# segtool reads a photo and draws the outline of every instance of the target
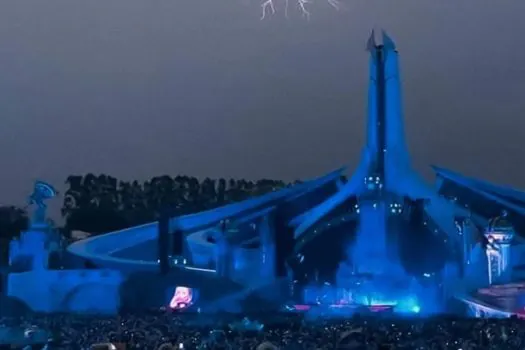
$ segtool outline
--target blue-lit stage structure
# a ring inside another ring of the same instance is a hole
[[[517,232],[525,232],[525,193],[461,175],[435,166],[436,182],[429,185],[412,167],[405,139],[397,48],[388,34],[373,32],[366,45],[370,58],[366,141],[358,167],[347,181],[343,179],[343,168],[314,179],[258,197],[195,214],[173,217],[168,209],[157,222],[78,241],[66,248],[71,257],[71,270],[50,271],[43,267],[9,276],[8,290],[11,295],[24,300],[37,311],[113,312],[120,307],[169,305],[173,308],[197,308],[201,310],[244,311],[251,306],[286,305],[289,310],[305,310],[316,307],[379,310],[410,314],[432,314],[444,312],[451,300],[457,300],[473,316],[494,316],[503,317],[525,313],[525,289],[520,281],[525,278],[524,242]],[[54,295],[34,297],[31,284],[47,285]],[[85,304],[93,295],[105,295],[103,303]]]

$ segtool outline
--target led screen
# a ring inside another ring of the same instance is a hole
[[[189,307],[195,303],[197,296],[197,292],[192,288],[187,287],[183,286],[178,286],[169,289],[169,302],[168,306],[172,309],[177,310],[185,309]]]

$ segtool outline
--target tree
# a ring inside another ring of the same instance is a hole
[[[65,193],[62,214],[66,222],[65,231],[81,230],[93,234],[104,233],[157,220],[161,212],[168,210],[173,216],[189,214],[213,208],[270,192],[288,186],[284,182],[265,179],[256,182],[231,179],[227,182],[223,179],[215,180],[207,178],[201,182],[196,178],[183,175],[172,177],[166,175],[154,177],[143,183],[136,181],[119,181],[115,178],[104,174],[98,175],[88,174],[84,176],[73,175],[67,178],[66,184],[70,186]]]
[[[9,242],[14,238],[18,238],[22,232],[27,230],[29,226],[29,219],[27,213],[24,209],[13,206],[4,206],[0,208],[0,265],[7,265],[9,254]]]
[[[29,218],[26,211],[24,209],[14,206],[4,206],[0,208],[0,239],[4,239],[9,240],[19,237],[22,232],[28,229],[29,225]]]
[[[218,182],[217,193],[217,198],[216,202],[217,206],[221,206],[225,204],[226,200],[226,187],[227,189],[226,181],[224,178],[220,178]]]
[[[216,187],[216,181],[206,177],[203,181],[200,187],[200,196],[202,204],[204,209],[208,209],[212,208],[216,206],[218,202],[218,197]]]
[[[126,227],[128,223],[122,215],[118,212],[119,204],[119,200],[117,188],[117,181],[115,178],[105,175],[96,176],[92,174],[88,174],[85,176],[70,176],[65,183],[69,185],[69,189],[65,193],[62,214],[66,223],[66,227],[69,231],[74,230],[80,230],[96,234],[108,232]]]

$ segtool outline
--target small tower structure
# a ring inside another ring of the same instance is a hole
[[[44,202],[54,197],[58,194],[51,185],[41,181],[36,181],[33,192],[29,198],[29,207],[33,207],[33,212],[30,221],[30,226],[28,230],[21,233],[20,238],[10,241],[9,262],[11,266],[18,266],[24,270],[44,270],[48,268],[49,252],[50,254],[49,243],[53,228],[49,223],[46,214],[47,205]]]
[[[509,282],[511,278],[510,259],[511,245],[515,235],[515,228],[509,220],[507,212],[505,210],[501,215],[490,220],[484,234],[487,241],[486,251],[488,263],[488,274],[489,284]]]

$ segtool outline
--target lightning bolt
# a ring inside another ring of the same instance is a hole
[[[262,0],[261,6],[262,10],[262,14],[260,19],[263,20],[268,16],[274,15],[277,12],[275,4],[276,0]],[[312,3],[314,0],[292,0],[295,1],[303,17],[309,20],[311,15],[308,9],[307,5]],[[341,5],[340,0],[326,0],[329,5],[336,10],[341,10]],[[288,18],[289,12],[290,0],[284,0],[284,12],[285,18]]]
[[[269,10],[271,15],[275,14],[276,12],[273,0],[264,0],[262,4],[261,5],[262,9],[262,13],[261,20],[264,20],[266,16],[267,12],[267,10]]]
[[[309,20],[311,15],[309,11],[307,10],[306,5],[311,2],[308,0],[297,0],[298,2],[299,7],[302,14],[306,19],[307,20]]]
[[[341,9],[341,4],[339,0],[327,0],[330,6],[332,6],[336,11],[337,9],[337,11]]]

